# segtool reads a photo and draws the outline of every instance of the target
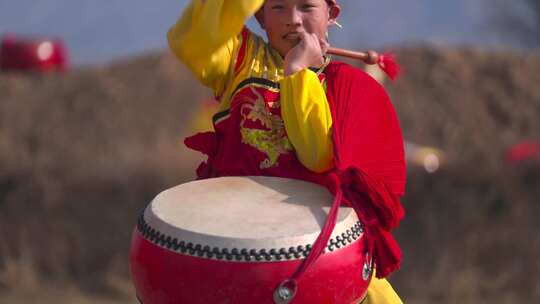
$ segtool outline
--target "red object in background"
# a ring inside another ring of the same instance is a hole
[[[531,140],[527,140],[529,141],[524,141],[514,145],[510,146],[507,152],[506,159],[511,164],[519,164],[525,162],[535,162],[540,164],[540,142]]]
[[[0,70],[42,71],[65,70],[68,68],[68,59],[67,50],[60,39],[35,38],[25,37],[9,34],[2,37],[0,47]]]

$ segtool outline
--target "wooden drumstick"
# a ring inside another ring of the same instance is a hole
[[[380,55],[376,52],[372,50],[366,52],[352,51],[350,50],[332,47],[329,47],[327,51],[328,54],[336,55],[354,59],[359,60],[367,64],[372,65],[377,64],[391,79],[395,79],[400,73],[400,68],[392,54],[388,54]]]
[[[365,52],[352,51],[350,50],[332,47],[329,47],[327,51],[328,55],[329,54],[350,58],[360,60],[367,64],[377,64],[379,61],[379,54],[376,52],[372,50]]]

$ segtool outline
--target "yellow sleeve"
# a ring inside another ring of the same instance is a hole
[[[246,20],[256,12],[262,5],[265,0],[192,0],[177,23],[169,30],[167,36],[169,45],[174,54],[187,65],[201,83],[213,89],[216,95],[221,95],[225,88],[227,77],[234,60],[235,53],[240,43],[240,34]]]
[[[399,297],[390,284],[386,279],[378,279],[374,275],[367,290],[367,299],[361,304],[404,304]]]
[[[312,171],[320,173],[330,169],[333,165],[333,152],[331,128],[332,126],[332,118],[325,92],[316,73],[308,69],[303,70],[280,80],[281,108],[282,116],[289,139],[296,150],[297,156],[302,164]]]

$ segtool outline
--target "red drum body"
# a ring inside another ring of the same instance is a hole
[[[28,71],[33,70],[40,71],[63,70],[67,69],[67,51],[62,41],[58,39],[50,39],[28,38],[21,37],[14,35],[7,35],[2,38],[0,48],[0,69],[5,70],[19,70]]]
[[[133,234],[130,257],[132,277],[140,303],[148,304],[165,304],[180,303],[201,304],[218,303],[251,304],[255,303],[342,304],[359,303],[365,296],[371,277],[372,268],[371,261],[367,260],[362,234],[362,226],[352,209],[343,207],[330,241],[324,253],[298,283],[298,288],[293,298],[279,297],[278,286],[285,280],[291,277],[307,255],[323,224],[332,198],[326,189],[314,184],[288,179],[268,177],[227,177],[187,183],[168,190],[157,196],[140,217]]]

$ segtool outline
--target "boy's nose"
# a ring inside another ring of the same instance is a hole
[[[301,13],[298,9],[294,8],[290,10],[289,15],[289,19],[287,23],[288,26],[295,26],[293,27],[300,26],[302,23]]]

